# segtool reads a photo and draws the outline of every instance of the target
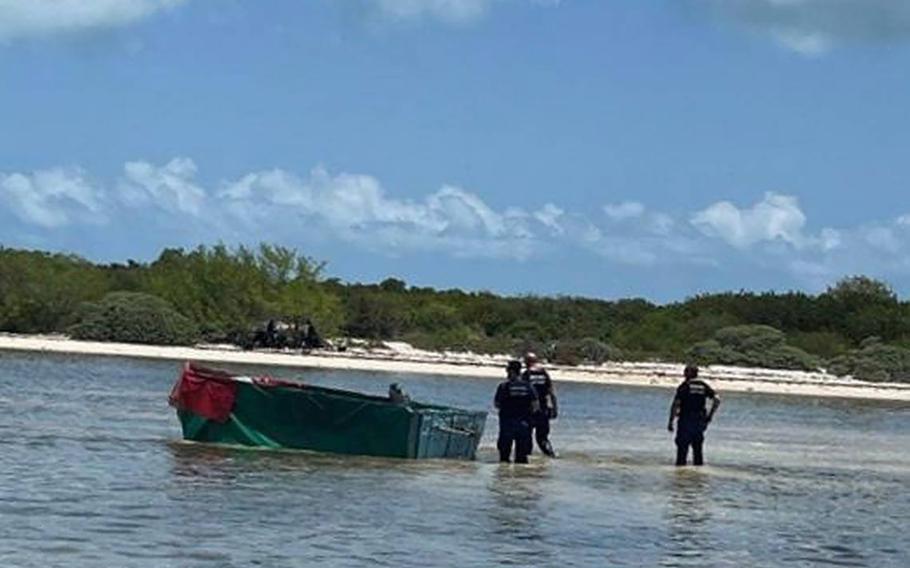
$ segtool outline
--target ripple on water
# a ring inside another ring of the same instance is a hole
[[[495,448],[495,419],[491,419],[477,462],[422,462],[205,446],[179,442],[179,426],[164,401],[178,365],[164,362],[28,356],[0,358],[0,562],[12,566],[331,566],[524,565],[557,566],[908,566],[910,508],[909,408],[845,402],[826,404],[771,397],[730,395],[707,439],[708,466],[698,469],[672,467],[672,437],[662,430],[667,402],[665,392],[580,385],[560,385],[565,416],[555,423],[553,437],[563,458],[548,461],[535,454],[532,466],[499,465]],[[397,377],[418,398],[471,407],[486,407],[493,383],[468,379]],[[391,378],[355,373],[311,374],[312,381],[375,391]]]

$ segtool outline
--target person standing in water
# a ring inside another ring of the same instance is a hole
[[[532,450],[531,427],[530,421],[538,409],[538,396],[533,386],[526,381],[522,380],[522,367],[520,361],[514,360],[507,363],[507,380],[501,383],[497,388],[494,399],[494,405],[499,411],[499,435],[497,443],[501,462],[510,463],[513,443],[515,447],[515,463],[528,463],[528,456]]]
[[[532,426],[537,444],[543,453],[550,457],[557,457],[549,439],[550,427],[550,421],[558,417],[558,408],[556,395],[551,378],[534,353],[529,352],[524,356],[525,368],[523,377],[537,392],[539,399],[539,410],[532,419]]]
[[[674,418],[677,422],[675,441],[677,448],[676,466],[682,466],[686,465],[690,445],[693,453],[693,465],[700,466],[704,464],[703,453],[704,432],[711,421],[720,404],[720,399],[712,388],[705,382],[697,378],[699,371],[697,366],[689,365],[684,368],[684,380],[678,387],[670,409],[668,431],[674,432]],[[706,410],[706,403],[709,398],[712,402],[710,410]]]

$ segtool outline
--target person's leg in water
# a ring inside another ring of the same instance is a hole
[[[703,445],[704,439],[703,434],[696,436],[692,441],[693,461],[693,465],[698,466],[704,465],[703,452]]]
[[[515,463],[524,464],[528,464],[528,455],[533,451],[533,444],[530,424],[526,421],[520,421],[517,427],[515,444],[516,448]]]
[[[535,437],[538,446],[544,454],[550,457],[555,457],[556,455],[549,440],[550,426],[550,422],[549,418],[542,414],[537,417],[535,428]]]
[[[509,463],[511,460],[511,454],[514,437],[514,428],[510,421],[505,421],[500,418],[500,425],[499,436],[497,442],[497,447],[499,451],[500,458],[500,462]]]
[[[687,465],[687,460],[690,446],[692,443],[692,436],[686,424],[681,423],[677,425],[677,434],[675,438],[677,449],[675,466],[683,466]]]

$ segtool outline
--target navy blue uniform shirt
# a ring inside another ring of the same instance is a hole
[[[682,423],[700,422],[706,420],[706,403],[707,399],[714,399],[716,395],[713,389],[706,383],[698,379],[693,379],[682,382],[677,389],[675,398],[679,401],[679,421]]]
[[[503,381],[498,387],[496,392],[495,399],[496,404],[499,409],[499,414],[501,419],[527,419],[531,417],[533,408],[533,402],[538,398],[538,394],[532,385],[525,381],[519,380],[511,381]]]
[[[542,367],[534,367],[525,371],[522,376],[523,379],[533,386],[537,393],[541,405],[541,409],[547,408],[547,398],[552,392],[552,382],[550,377],[546,370]]]

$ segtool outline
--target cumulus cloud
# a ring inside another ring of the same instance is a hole
[[[872,42],[910,39],[910,3],[905,0],[695,0],[721,16],[735,21],[770,37],[784,47],[808,56],[817,56],[842,43]]]
[[[306,179],[281,170],[274,170],[249,174],[236,181],[224,184],[218,195],[226,210],[235,213],[236,223],[251,219],[249,211],[259,211],[262,215],[289,214],[323,224],[339,237],[371,248],[433,250],[446,249],[459,256],[484,256],[525,258],[531,253],[533,234],[528,225],[530,216],[518,208],[495,211],[477,195],[458,187],[446,185],[419,201],[392,198],[377,179],[367,175],[343,173],[333,175],[322,168],[315,168]]]
[[[77,168],[52,168],[29,173],[0,173],[0,210],[4,241],[23,241],[18,235],[50,236],[89,228],[94,238],[142,238],[166,247],[173,243],[274,241],[294,245],[317,240],[349,243],[351,247],[392,257],[425,252],[454,258],[492,258],[519,261],[535,257],[557,258],[573,251],[592,255],[608,263],[641,267],[684,265],[721,267],[733,261],[781,271],[813,286],[847,273],[910,273],[910,214],[856,227],[813,230],[796,197],[772,192],[747,207],[722,200],[693,213],[673,215],[630,202],[602,206],[602,214],[568,210],[552,201],[534,209],[492,204],[477,193],[452,184],[442,185],[414,198],[402,197],[370,175],[315,168],[302,175],[283,169],[260,170],[212,184],[201,181],[197,166],[190,158],[176,158],[164,163],[131,160],[117,177],[104,184]]]
[[[162,208],[172,213],[184,213],[198,216],[203,210],[203,205],[207,195],[205,190],[193,182],[197,169],[195,163],[188,158],[177,158],[160,167],[144,161],[127,162],[124,167],[124,177],[120,184],[120,198],[129,205],[142,207],[152,205]]]
[[[0,41],[4,41],[30,37],[50,36],[113,28],[135,23],[162,11],[174,8],[187,0],[0,0]]]
[[[748,208],[740,208],[728,201],[718,202],[692,216],[692,224],[706,235],[721,238],[737,248],[745,248],[760,242],[769,241],[781,241],[799,248],[812,241],[803,232],[806,222],[806,216],[800,208],[796,197],[767,192],[763,200]]]
[[[0,200],[21,220],[27,223],[50,229],[61,227],[77,221],[95,222],[104,221],[103,205],[104,197],[102,190],[89,181],[82,170],[75,168],[55,168],[27,174],[15,173],[7,175],[0,173]]]

